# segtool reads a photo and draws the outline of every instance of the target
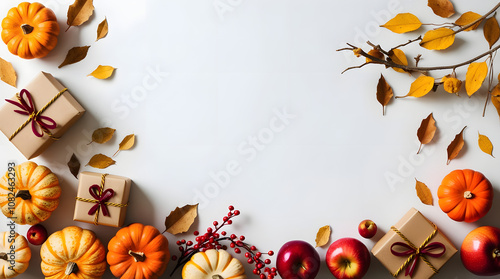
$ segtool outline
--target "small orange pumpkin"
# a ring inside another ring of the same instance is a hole
[[[37,2],[32,3],[24,2],[15,7],[10,9],[2,22],[2,29],[1,36],[3,41],[7,46],[9,51],[13,54],[25,59],[40,58],[45,56],[56,46],[60,29],[55,15],[52,10]]]
[[[463,170],[455,170],[446,175],[438,189],[439,205],[443,212],[447,213],[450,218],[456,221],[474,222],[485,216],[492,206],[493,194],[493,189],[491,184],[487,178],[482,173],[468,169]]]
[[[114,276],[123,279],[156,279],[164,273],[170,258],[170,254],[168,248],[168,239],[163,235],[154,227],[145,225],[139,223],[135,223],[119,230],[115,236],[108,242],[108,248],[107,261]]]
[[[189,261],[184,266],[182,272],[182,279],[210,279],[221,278],[242,279],[246,279],[245,270],[240,261],[232,257],[226,250],[220,250],[210,249],[203,252],[199,252],[193,255]]]

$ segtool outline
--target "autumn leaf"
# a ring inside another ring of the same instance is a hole
[[[93,156],[87,164],[88,165],[95,168],[104,169],[116,163],[114,160],[107,156],[102,154],[97,154]]]
[[[447,149],[448,157],[447,164],[449,164],[459,153],[462,149],[465,143],[465,142],[463,138],[463,133],[466,127],[466,125],[461,131],[460,133],[456,135],[454,139],[449,145]]]
[[[60,68],[67,65],[76,63],[84,59],[86,56],[90,47],[91,46],[84,46],[82,47],[74,47],[68,51],[68,52],[65,59],[62,64],[57,67]]]
[[[496,109],[497,111],[497,113],[500,117],[500,84],[497,84],[493,89],[491,93],[491,99],[492,103]]]
[[[418,155],[420,151],[423,144],[428,144],[433,138],[437,129],[436,125],[434,124],[436,123],[432,113],[427,117],[427,118],[423,119],[420,126],[417,131],[417,136],[420,142],[420,146],[417,152]]]
[[[377,49],[373,48],[375,49],[371,49],[368,53],[368,55],[370,55],[381,60],[384,60],[384,54]],[[369,63],[373,61],[373,60],[367,57],[366,59],[366,63]],[[376,63],[378,62],[373,62]]]
[[[177,207],[175,210],[170,212],[169,216],[166,217],[165,222],[165,227],[166,227],[165,231],[170,233],[174,235],[188,231],[190,227],[196,218],[197,216],[197,212],[198,204],[193,205],[186,205],[181,208]]]
[[[405,54],[402,50],[398,49],[391,49],[393,50],[389,51],[389,57],[391,60],[393,62],[399,65],[409,66],[408,65],[408,63],[407,58]],[[404,69],[393,67],[394,70],[398,72],[404,73],[408,73]]]
[[[125,137],[119,145],[119,150],[115,152],[114,157],[119,151],[126,150],[127,150],[133,147],[135,143],[135,136],[134,134],[130,134]]]
[[[430,30],[425,33],[419,45],[430,50],[442,50],[447,48],[454,43],[455,36],[455,32],[451,29],[442,27],[444,28],[439,28],[434,30]]]
[[[94,9],[93,0],[76,0],[73,4],[69,6],[67,14],[67,23],[68,27],[66,31],[72,26],[79,26],[87,21],[93,13]]]
[[[0,59],[0,79],[4,82],[14,87],[16,87],[17,75],[11,63],[1,58]]]
[[[415,179],[416,181],[416,187],[415,185],[417,195],[421,201],[423,203],[427,205],[433,205],[433,197],[431,192],[427,185]]]
[[[469,66],[467,70],[465,84],[466,91],[469,97],[470,96],[471,96],[480,88],[488,73],[488,67],[486,62],[474,62],[469,65]]]
[[[395,98],[414,97],[418,98],[424,96],[432,90],[434,86],[434,78],[429,76],[421,75],[411,84],[409,93],[408,94],[404,96],[399,96]]]
[[[74,153],[70,159],[70,160],[67,164],[69,168],[71,173],[73,174],[76,179],[79,172],[81,164],[80,163],[78,159]]]
[[[107,66],[99,65],[92,73],[87,76],[92,76],[99,79],[106,79],[110,77],[113,73],[115,69],[115,68],[111,66]]]
[[[377,92],[376,94],[378,102],[382,105],[383,109],[383,115],[385,115],[385,108],[393,96],[393,90],[389,84],[387,82],[382,74],[381,75],[377,87]]]
[[[442,78],[441,81],[443,83],[443,87],[446,92],[456,94],[460,91],[462,83],[463,82],[455,77],[450,76],[452,75],[447,75]]]
[[[461,15],[455,22],[455,24],[461,27],[464,27],[468,25],[473,23],[481,18],[482,16],[474,12],[469,11]],[[480,25],[481,21],[478,21],[478,22],[471,26],[465,29],[464,31],[471,31],[476,29]]]
[[[428,0],[428,6],[432,9],[435,14],[441,17],[446,18],[452,16],[455,12],[453,5],[449,0]]]
[[[327,225],[320,228],[317,233],[315,243],[316,241],[316,247],[321,247],[327,244],[330,238],[331,232],[331,227],[328,225]]]
[[[493,147],[493,146],[490,140],[487,136],[483,135],[478,132],[478,144],[480,148],[483,152],[492,156],[493,158],[494,156],[492,155]]]
[[[89,143],[95,142],[101,144],[106,142],[110,140],[113,136],[116,130],[108,127],[104,127],[106,128],[100,128],[95,130],[92,135],[92,142]]]
[[[106,17],[98,26],[97,32],[97,36],[96,41],[97,41],[105,37],[108,33],[108,23]]]
[[[399,34],[417,30],[422,24],[418,18],[414,15],[410,13],[400,13],[383,25],[380,27],[384,27],[392,31],[392,32],[399,33]]]
[[[497,20],[494,15],[488,19],[486,21],[483,29],[483,33],[485,38],[489,44],[490,49],[491,49],[493,45],[497,42],[500,36],[500,27]]]

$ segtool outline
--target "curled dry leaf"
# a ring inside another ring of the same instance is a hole
[[[130,134],[125,137],[119,145],[119,150],[115,152],[114,157],[119,151],[126,150],[127,150],[133,147],[135,143],[135,136],[134,134]]]
[[[455,158],[456,158],[462,149],[465,143],[464,139],[463,138],[463,133],[466,127],[466,125],[461,131],[460,133],[456,135],[454,139],[449,145],[447,149],[448,157],[447,164],[448,164]]]
[[[433,197],[431,192],[427,185],[422,182],[421,182],[416,179],[416,191],[417,195],[421,201],[423,203],[427,205],[433,205]]]
[[[73,174],[76,179],[79,172],[81,164],[80,163],[78,159],[74,153],[67,164],[69,168],[71,173]]]
[[[455,22],[455,24],[459,26],[464,27],[473,23],[477,20],[478,22],[467,28],[463,31],[471,31],[477,29],[477,28],[480,24],[482,20],[479,21],[478,21],[479,20],[482,16],[474,12],[469,11],[461,15]]]
[[[95,130],[92,135],[92,142],[90,143],[95,142],[101,144],[106,142],[110,140],[113,136],[116,130],[108,127],[104,127],[106,128],[100,128]]]
[[[443,87],[446,92],[456,94],[460,91],[462,83],[463,82],[455,77],[450,76],[452,75],[447,75],[442,78],[441,81],[443,83]]]
[[[100,169],[104,169],[116,163],[114,160],[107,156],[102,154],[97,154],[93,156],[87,164],[88,165],[92,167]]]
[[[169,216],[166,217],[165,222],[165,231],[170,233],[174,235],[188,231],[190,227],[196,218],[197,216],[197,212],[198,204],[193,205],[186,205],[181,208],[177,207],[175,210],[170,212]]]
[[[454,42],[455,36],[455,32],[451,29],[443,27],[444,28],[439,28],[434,30],[430,30],[425,33],[419,45],[430,50],[442,50],[447,48],[451,46]]]
[[[0,59],[0,79],[6,83],[14,87],[16,87],[17,75],[11,63],[1,58]]]
[[[485,79],[488,73],[488,67],[486,62],[474,62],[469,65],[469,66],[467,70],[465,84],[466,91],[468,95],[468,96],[472,96],[481,86]]]
[[[97,32],[97,36],[96,41],[97,41],[105,37],[108,33],[108,23],[106,17],[98,26]]]
[[[393,96],[393,90],[389,84],[387,82],[382,74],[381,73],[381,77],[379,79],[377,86],[377,92],[376,94],[378,102],[382,105],[383,109],[383,115],[385,115],[385,108],[392,98]]]
[[[478,144],[481,150],[485,153],[494,157],[492,154],[493,148],[492,142],[490,140],[487,136],[483,135],[478,132]]]
[[[500,27],[497,20],[495,16],[493,16],[486,20],[483,31],[485,39],[486,39],[489,45],[490,49],[491,49],[493,45],[497,42],[500,36]]]
[[[315,243],[316,241],[316,247],[321,247],[327,244],[330,238],[331,232],[331,227],[328,225],[327,225],[320,228],[317,233]]]
[[[453,5],[449,0],[428,0],[428,6],[432,9],[435,14],[441,17],[446,18],[452,16],[455,12]]]
[[[72,26],[78,26],[86,22],[90,17],[93,13],[94,9],[93,2],[93,0],[76,0],[73,4],[69,6],[67,14],[67,21],[68,29]]]
[[[85,46],[81,47],[74,47],[68,51],[68,52],[64,61],[57,67],[60,68],[67,65],[76,63],[82,60],[87,56],[88,50],[91,46]]]
[[[420,142],[420,146],[417,152],[418,155],[420,151],[423,144],[428,144],[433,138],[437,129],[436,125],[434,124],[436,123],[432,113],[427,117],[428,118],[423,119],[419,128],[417,131],[417,135],[418,139]]]
[[[414,15],[410,13],[400,13],[390,20],[383,25],[380,26],[388,29],[393,32],[401,34],[402,33],[410,32],[419,29],[422,24],[418,18]]]
[[[425,96],[428,93],[433,89],[435,81],[433,77],[422,75],[421,75],[411,84],[409,93],[407,95],[403,96],[396,97],[396,98],[411,97],[415,97],[417,98]]]
[[[393,62],[400,65],[408,66],[408,63],[407,58],[405,54],[402,50],[398,49],[391,49],[393,50],[389,51],[389,57],[392,61]],[[406,73],[408,72],[403,69],[399,68],[393,68],[396,72]]]
[[[92,73],[87,76],[92,76],[99,79],[106,79],[110,77],[113,73],[115,69],[115,68],[111,66],[107,66],[99,65]]]

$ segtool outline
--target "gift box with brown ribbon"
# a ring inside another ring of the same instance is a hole
[[[122,227],[124,222],[128,205],[129,195],[132,181],[128,178],[120,176],[90,172],[81,172],[79,175],[79,184],[77,194],[73,220],[90,223],[97,225],[104,225],[116,227]]]
[[[56,80],[51,74],[40,72],[36,77],[11,99],[7,99],[5,104],[0,109],[0,129],[7,137],[27,159],[31,159],[41,154],[54,141],[58,139],[84,114],[85,110],[74,98],[63,85]]]
[[[376,258],[384,265],[395,278],[427,279],[438,273],[439,269],[458,251],[455,247],[445,235],[430,221],[414,208],[412,208],[375,244],[371,251]]]

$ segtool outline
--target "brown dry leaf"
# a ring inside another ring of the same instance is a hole
[[[377,92],[376,94],[378,102],[382,105],[383,109],[383,115],[385,115],[385,108],[393,96],[393,90],[389,84],[387,82],[382,74],[377,85]]]
[[[87,21],[93,13],[94,9],[93,0],[76,0],[73,4],[69,6],[67,14],[67,23],[68,27],[66,31],[72,26],[79,26]]]
[[[462,149],[465,143],[465,142],[463,138],[463,133],[466,127],[466,125],[461,131],[460,133],[456,135],[454,139],[449,145],[447,149],[448,158],[447,163],[448,164],[457,156]]]
[[[492,156],[493,158],[494,156],[492,155],[493,147],[492,143],[490,140],[487,136],[483,135],[478,132],[478,144],[480,148],[483,152]]]
[[[321,247],[327,244],[329,241],[331,233],[331,227],[328,225],[327,225],[320,228],[317,233],[315,243],[316,241],[316,247]]]
[[[383,25],[380,27],[384,27],[392,31],[392,32],[399,33],[399,34],[417,30],[422,24],[418,18],[414,15],[410,13],[400,13]]]
[[[446,18],[452,16],[455,12],[453,5],[449,0],[428,0],[428,6],[432,9],[435,14],[441,17]]]
[[[489,44],[490,49],[491,49],[493,45],[497,42],[500,36],[500,27],[497,20],[494,15],[488,19],[486,20],[483,31],[484,35],[484,36]]]
[[[375,49],[371,49],[368,53],[368,55],[370,55],[381,60],[384,60],[384,55],[380,50],[373,48]],[[372,59],[368,58],[366,58],[366,63],[369,63],[373,61]],[[373,62],[376,63],[378,62]]]
[[[175,210],[170,212],[169,216],[166,217],[165,222],[165,227],[166,227],[165,231],[170,233],[174,235],[188,231],[190,227],[196,218],[197,216],[197,212],[198,204],[194,205],[186,205],[181,208],[177,207]]]
[[[421,182],[416,179],[415,178],[416,182],[416,187],[415,185],[417,195],[421,201],[423,203],[427,205],[433,205],[433,197],[431,192],[427,185],[422,182]]]
[[[0,58],[0,79],[6,83],[16,88],[17,75],[11,63],[4,60],[5,59]]]
[[[71,64],[76,63],[82,60],[87,56],[88,50],[91,46],[84,46],[82,47],[74,47],[68,51],[68,52],[64,61],[57,67],[59,68]]]
[[[474,62],[469,65],[469,66],[467,70],[465,84],[466,91],[469,97],[470,96],[471,96],[479,89],[483,83],[488,73],[488,67],[486,62]]]
[[[108,127],[104,127],[106,128],[100,128],[95,130],[92,135],[92,142],[89,143],[95,142],[101,144],[106,142],[110,140],[113,136],[116,130]]]
[[[446,92],[456,94],[460,91],[462,83],[462,81],[450,75],[446,75],[448,76],[444,76],[441,80],[442,83],[443,81],[443,87]]]
[[[116,163],[114,160],[107,156],[102,154],[97,154],[93,156],[87,164],[88,165],[95,168],[104,169]]]
[[[474,22],[480,19],[482,16],[474,12],[469,11],[461,15],[455,22],[456,25],[463,27],[473,23]],[[479,21],[473,25],[465,29],[464,31],[471,31],[477,29],[477,28],[480,24],[482,20],[480,21]]]
[[[439,28],[434,30],[430,30],[425,33],[419,45],[430,50],[442,50],[447,48],[451,46],[454,42],[455,36],[455,32],[451,29],[443,27],[444,28]]]
[[[119,150],[117,150],[113,156],[115,156],[118,152],[123,150],[127,150],[133,147],[135,143],[135,134],[129,134],[131,135],[127,135],[120,143],[119,146]]]
[[[400,65],[408,66],[408,63],[407,58],[405,54],[402,50],[398,49],[391,49],[393,50],[389,51],[389,57],[392,61],[393,62]],[[408,73],[404,69],[398,68],[393,67],[394,70],[398,72],[404,73]]]
[[[87,76],[92,76],[99,79],[106,79],[110,77],[113,73],[115,69],[115,68],[111,66],[107,66],[99,65],[92,73]]]
[[[492,103],[496,109],[497,111],[497,113],[500,117],[500,84],[497,84],[493,89],[491,93],[491,99]]]
[[[418,155],[420,151],[423,144],[428,144],[433,138],[437,129],[435,120],[433,117],[433,113],[431,113],[427,118],[423,119],[419,128],[417,131],[417,136],[420,142],[420,146],[417,152]]]
[[[97,32],[97,36],[96,41],[97,41],[105,37],[108,33],[108,23],[106,17],[98,26]]]
[[[74,153],[70,159],[70,160],[67,164],[69,168],[71,173],[73,174],[76,179],[79,172],[81,164],[80,163],[78,159]]]
[[[412,97],[416,97],[418,98],[424,96],[432,90],[434,86],[434,78],[429,76],[421,75],[411,84],[409,93],[405,96],[397,97],[395,98]]]

